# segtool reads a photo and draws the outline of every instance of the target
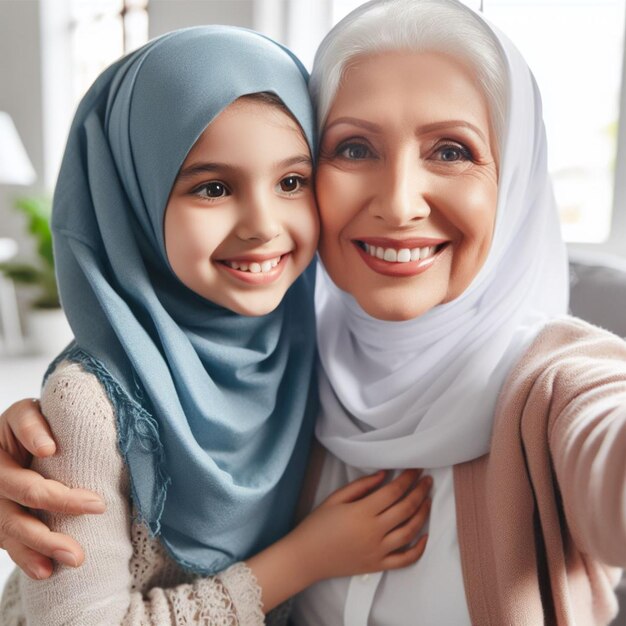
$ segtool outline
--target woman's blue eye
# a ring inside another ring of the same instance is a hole
[[[468,149],[461,146],[451,145],[440,147],[437,152],[441,160],[445,162],[451,162],[471,160],[471,154]]]
[[[202,185],[201,187],[197,188],[196,193],[201,196],[209,198],[219,198],[227,196],[229,193],[227,188],[225,184],[219,181],[212,181]]]
[[[372,153],[366,145],[359,143],[349,143],[341,145],[338,149],[338,154],[343,157],[350,160],[361,160],[371,157]]]

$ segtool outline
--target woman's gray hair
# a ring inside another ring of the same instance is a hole
[[[491,116],[491,123],[499,146],[505,122],[507,95],[507,74],[504,61],[504,54],[498,41],[487,25],[468,8],[455,0],[372,0],[351,12],[333,28],[323,40],[316,54],[310,82],[310,90],[317,111],[318,127],[322,130],[331,105],[346,69],[359,56],[395,50],[406,50],[420,52],[440,52],[456,59],[472,69],[487,100]]]

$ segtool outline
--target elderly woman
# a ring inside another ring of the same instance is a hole
[[[422,560],[404,570],[321,582],[297,597],[293,618],[298,626],[380,624],[608,624],[618,609],[612,589],[626,560],[626,344],[615,336],[567,316],[567,268],[548,174],[540,98],[528,67],[508,39],[456,0],[376,0],[356,10],[330,32],[317,54],[311,85],[322,131],[316,187],[322,222],[320,255],[325,269],[316,288],[322,409],[316,432],[321,447],[314,453],[305,492],[305,508],[313,506],[338,486],[377,468],[425,467],[434,480],[429,539]],[[34,413],[14,410],[7,417],[20,429]],[[26,475],[17,471],[10,497],[26,484]],[[13,524],[16,536],[27,537],[26,524]],[[31,432],[23,442],[33,449]]]

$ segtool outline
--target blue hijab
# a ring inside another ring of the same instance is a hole
[[[295,282],[276,311],[260,317],[244,317],[204,299],[183,285],[170,268],[164,247],[164,211],[178,171],[191,147],[211,121],[239,96],[260,92],[276,93],[298,121],[313,149],[314,125],[305,69],[290,52],[257,33],[232,27],[210,26],[182,30],[164,35],[112,65],[97,80],[81,102],[72,125],[54,197],[52,221],[58,280],[63,305],[76,339],[58,359],[76,360],[100,379],[116,411],[120,448],[130,472],[132,497],[140,516],[180,564],[194,571],[211,574],[268,546],[289,530],[306,462],[317,404],[313,372],[315,349],[313,301],[313,265]]]

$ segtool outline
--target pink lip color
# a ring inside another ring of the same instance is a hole
[[[385,261],[372,256],[355,243],[355,248],[370,269],[380,274],[392,277],[405,277],[418,275],[428,270],[440,256],[443,251],[447,249],[447,245],[442,248],[431,257],[424,259],[402,263]],[[367,243],[375,241],[367,239]],[[412,247],[426,247],[416,245]],[[402,247],[406,247],[405,246],[403,240]],[[387,247],[392,247],[387,244]]]
[[[282,255],[277,266],[273,268],[268,272],[253,273],[248,271],[235,270],[222,262],[217,262],[216,265],[222,270],[226,272],[230,275],[244,283],[251,285],[265,285],[277,281],[282,274],[292,253],[287,253]],[[275,255],[263,258],[260,256],[242,258],[241,260],[229,259],[230,261],[247,262],[261,262],[268,259],[275,258],[280,255],[274,254]]]
[[[226,259],[219,259],[220,262],[225,262],[225,261],[241,263],[247,263],[249,264],[253,262],[261,263],[267,260],[270,260],[279,257],[283,257],[290,253],[288,251],[284,252],[277,251],[275,252],[267,252],[263,254],[250,254],[246,256],[234,257],[229,257]]]

